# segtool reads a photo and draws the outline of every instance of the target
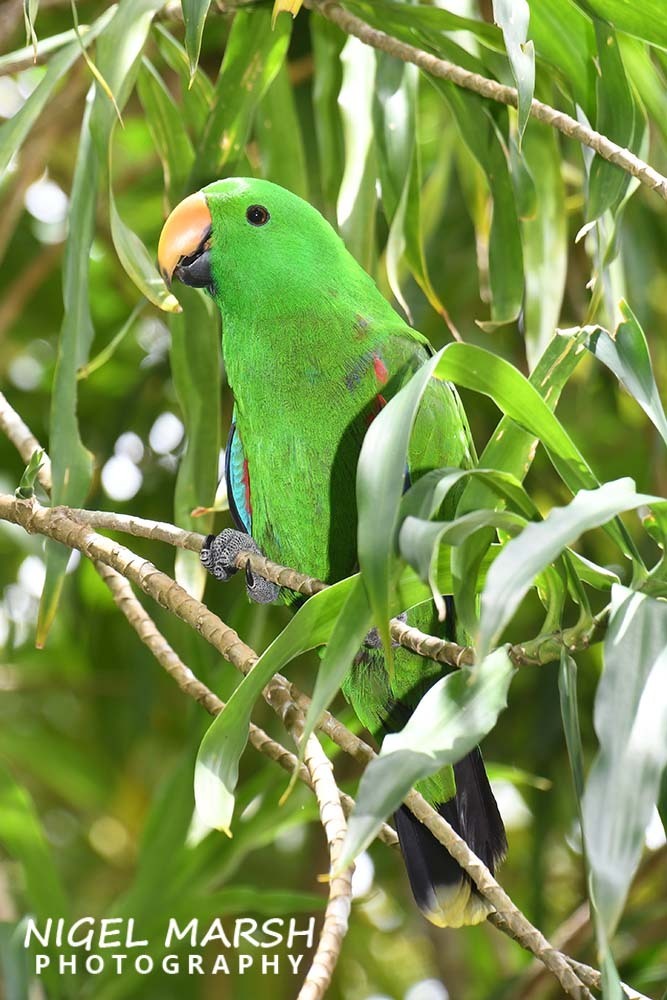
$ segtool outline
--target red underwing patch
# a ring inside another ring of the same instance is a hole
[[[250,516],[252,516],[252,509],[251,494],[248,464],[248,460],[244,458],[241,478],[245,494],[245,506]]]
[[[385,384],[388,379],[388,371],[385,364],[379,356],[380,355],[374,355],[373,363],[376,380],[381,384]]]

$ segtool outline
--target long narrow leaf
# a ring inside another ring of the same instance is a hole
[[[667,421],[653,371],[646,337],[634,314],[626,302],[621,302],[620,307],[625,321],[620,323],[613,335],[602,329],[592,331],[587,345],[597,358],[610,369],[630,394],[639,403],[667,444]]]
[[[358,529],[358,558],[375,622],[386,651],[391,649],[388,628],[390,589],[390,567],[398,519],[411,431],[418,407],[429,380],[442,356],[441,352],[426,362],[406,386],[392,399],[371,424],[364,440],[357,467]]]
[[[518,93],[518,125],[519,143],[521,140],[528,120],[535,84],[535,55],[533,42],[528,40],[528,27],[530,12],[527,0],[494,0],[493,5],[494,19],[502,30],[508,57]]]
[[[175,523],[184,528],[207,533],[213,529],[213,513],[193,519],[192,512],[195,507],[210,507],[215,499],[220,448],[220,423],[221,369],[219,327],[213,302],[201,292],[185,288],[181,294],[184,311],[182,315],[174,317],[171,323],[171,364],[175,388],[184,418],[186,435],[186,447],[180,462],[175,491]],[[191,593],[201,599],[205,587],[206,573],[196,553],[176,550],[176,579]]]
[[[622,512],[659,501],[658,497],[636,493],[634,481],[627,478],[604,484],[595,490],[581,490],[568,506],[552,509],[543,522],[528,524],[521,534],[507,544],[491,568],[482,597],[478,645],[478,654],[484,657],[513,615],[536,575],[554,561],[568,545],[572,544],[583,532],[602,525]]]
[[[58,85],[81,54],[81,43],[76,39],[50,60],[44,75],[23,105],[13,116],[0,127],[0,175],[4,172],[11,158],[20,148],[33,125],[53,94]],[[81,28],[81,36],[86,47],[106,28],[115,15],[116,7],[112,6],[102,14],[89,29]]]
[[[415,783],[458,761],[475,747],[495,724],[499,714],[506,705],[508,689],[515,671],[505,649],[498,649],[475,668],[456,671],[435,683],[422,698],[406,726],[398,733],[385,737],[380,754],[365,770],[358,789],[356,805],[349,819],[348,830],[338,867],[343,871],[375,837],[385,819],[395,811]]]
[[[530,378],[530,382],[550,410],[554,410],[564,386],[583,355],[586,334],[558,334],[550,342]],[[480,466],[505,471],[513,475],[520,481],[524,479],[534,456],[537,438],[509,416],[503,416],[480,458]],[[469,539],[452,553],[452,569],[456,582],[457,613],[465,628],[473,635],[478,623],[473,582],[477,577],[479,567],[493,536],[492,531],[479,533]],[[459,514],[485,507],[497,505],[498,499],[481,480],[472,480],[466,486],[457,508]]]
[[[604,645],[604,670],[596,692],[594,721],[600,747],[587,781],[583,801],[584,832],[594,901],[604,939],[610,939],[617,925],[643,848],[646,827],[658,799],[661,776],[667,762],[667,604],[617,585],[613,589],[609,628]]]
[[[353,37],[349,37],[341,54],[343,78],[339,99],[345,142],[345,167],[336,206],[338,226],[349,250],[368,271],[373,269],[375,251],[375,217],[376,213],[375,158],[372,113],[372,99],[376,66],[375,52]]]
[[[243,154],[258,102],[269,87],[285,58],[290,39],[291,23],[290,18],[281,18],[272,30],[270,12],[265,10],[246,11],[238,10],[235,15],[215,89],[214,102],[203,133],[189,185],[194,188],[219,178],[225,171],[230,172]]]
[[[190,65],[191,80],[196,71],[201,48],[204,24],[211,0],[181,0],[185,30],[185,45]]]

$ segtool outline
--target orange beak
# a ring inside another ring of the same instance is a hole
[[[204,195],[201,191],[189,196],[177,205],[166,220],[160,236],[158,248],[158,265],[165,282],[170,286],[173,276],[179,277],[188,284],[196,283],[186,279],[190,264],[209,250],[212,220]]]

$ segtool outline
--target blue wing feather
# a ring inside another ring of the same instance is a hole
[[[240,435],[237,430],[235,421],[232,421],[225,454],[225,474],[230,511],[238,529],[248,534],[252,534],[252,518],[250,506],[249,485],[247,464]]]

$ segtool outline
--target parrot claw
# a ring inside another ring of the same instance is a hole
[[[246,577],[246,588],[248,595],[252,601],[262,604],[272,603],[278,596],[280,588],[273,582],[253,573],[249,566],[246,565],[245,571]]]
[[[365,638],[363,644],[365,647],[373,649],[382,649],[382,641],[379,635],[377,628],[375,628],[370,629]],[[395,617],[404,624],[407,620],[407,612],[404,612]],[[400,644],[392,640],[391,646],[396,649]]]
[[[200,553],[200,562],[214,577],[222,582],[227,582],[238,570],[236,563],[239,553],[243,551],[262,554],[257,545],[250,535],[233,529],[224,529],[220,534],[207,536]],[[247,594],[256,603],[270,603],[277,598],[280,590],[279,586],[253,573],[248,565],[245,569]]]

